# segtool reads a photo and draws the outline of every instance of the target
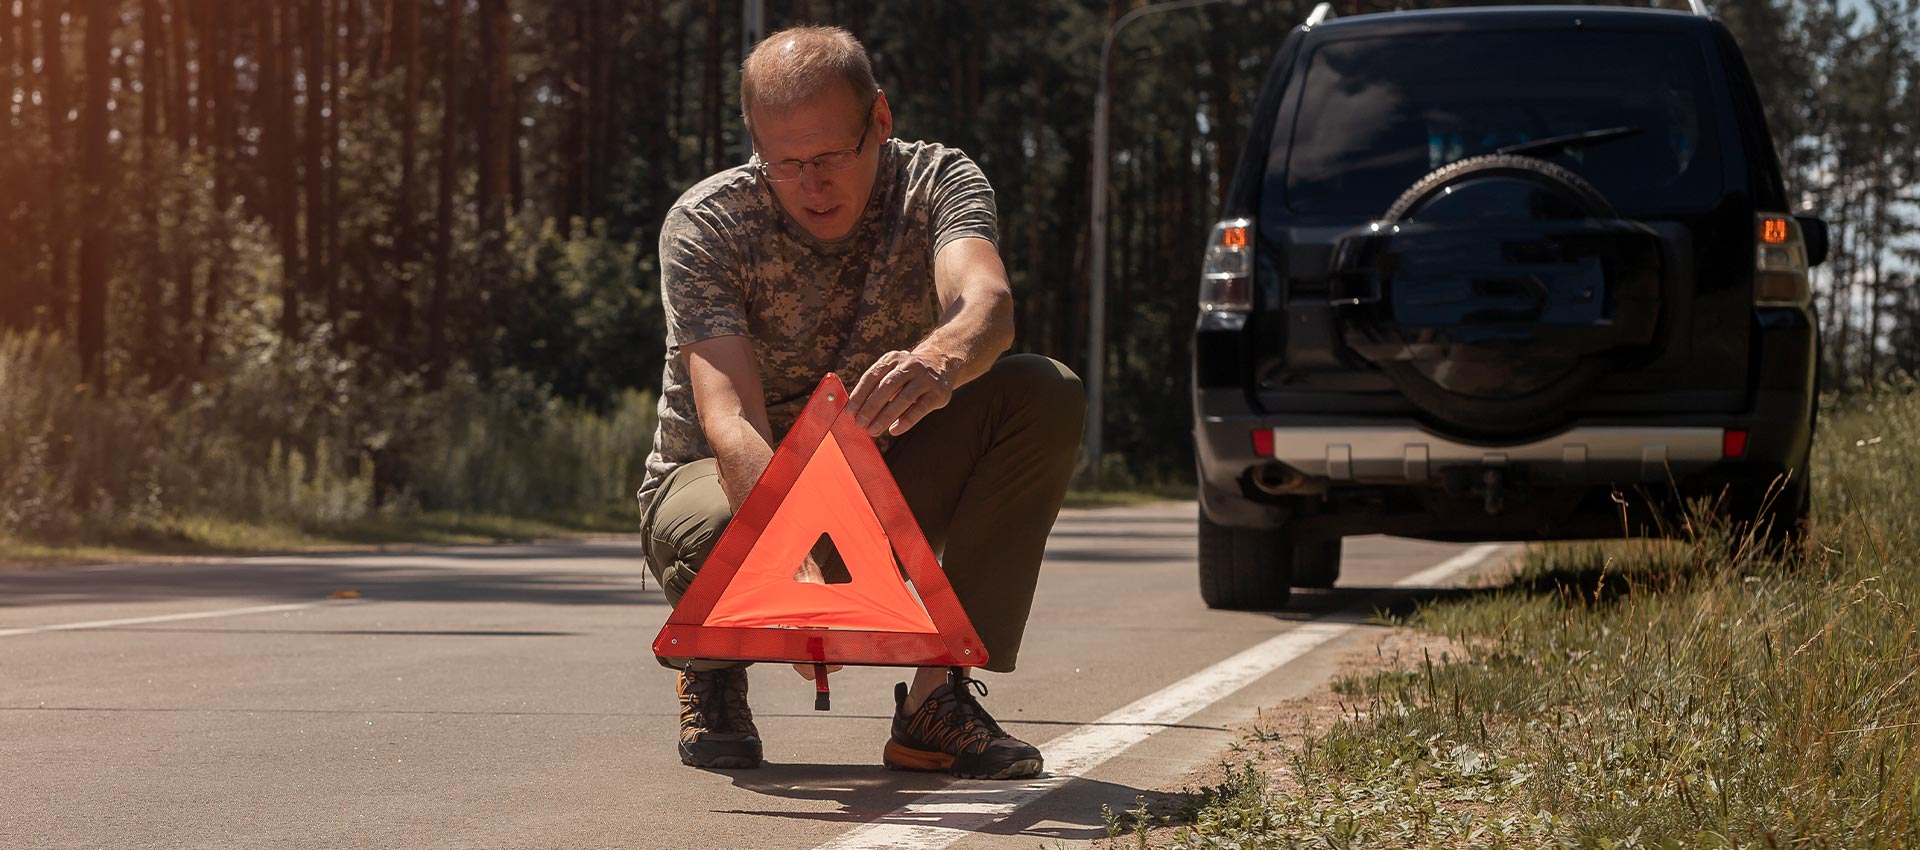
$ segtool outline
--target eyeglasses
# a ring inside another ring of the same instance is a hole
[[[769,162],[760,160],[756,151],[754,157],[755,167],[763,178],[770,182],[790,182],[800,179],[805,169],[810,166],[820,173],[834,173],[846,171],[856,164],[864,148],[864,142],[873,125],[873,112],[870,104],[865,124],[856,146],[848,149],[833,151],[805,160],[792,159]]]

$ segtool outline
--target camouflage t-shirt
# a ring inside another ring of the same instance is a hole
[[[934,328],[941,311],[933,277],[934,255],[949,242],[966,236],[996,240],[996,213],[992,190],[979,168],[960,151],[935,144],[890,140],[881,147],[876,185],[860,220],[846,237],[829,243],[814,238],[784,212],[767,185],[745,164],[710,176],[684,193],[665,216],[659,242],[662,296],[666,319],[666,358],[654,445],[637,498],[643,513],[663,478],[680,464],[714,456],[698,421],[688,370],[679,346],[725,335],[744,335],[753,342],[769,423],[776,441],[786,434],[821,378],[831,370],[850,388],[882,353],[912,348]]]

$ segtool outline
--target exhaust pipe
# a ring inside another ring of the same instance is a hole
[[[1300,491],[1307,482],[1304,475],[1291,467],[1278,462],[1270,462],[1253,469],[1249,477],[1254,487],[1264,493],[1271,495],[1282,495]]]

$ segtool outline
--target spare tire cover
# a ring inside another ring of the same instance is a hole
[[[1357,353],[1376,364],[1415,404],[1446,421],[1485,433],[1537,430],[1564,416],[1570,404],[1607,370],[1608,354],[1623,347],[1650,343],[1657,323],[1660,255],[1657,235],[1637,223],[1622,221],[1599,191],[1570,171],[1530,156],[1496,155],[1469,159],[1441,168],[1410,187],[1379,219],[1342,239],[1336,248],[1333,275],[1344,340]]]

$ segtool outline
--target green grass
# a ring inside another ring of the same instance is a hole
[[[112,560],[143,556],[210,556],[334,550],[417,544],[434,545],[497,543],[598,534],[633,533],[638,521],[626,514],[608,513],[553,514],[536,517],[432,512],[406,515],[374,514],[346,522],[305,524],[281,522],[252,522],[206,517],[171,519],[66,538],[24,539],[0,536],[0,563],[51,565]]]
[[[1170,484],[1158,486],[1129,487],[1122,489],[1095,490],[1075,487],[1067,495],[1063,507],[1080,508],[1124,507],[1170,501],[1193,501],[1195,488],[1190,484]]]
[[[1159,815],[1156,847],[1812,847],[1867,848],[1920,846],[1920,574],[1914,549],[1920,540],[1920,393],[1853,401],[1824,418],[1815,456],[1816,527],[1804,552],[1780,558],[1708,521],[1687,539],[1531,546],[1513,580],[1495,589],[1429,602],[1402,623],[1450,640],[1456,653],[1335,683],[1348,713],[1299,747],[1241,769],[1233,783],[1198,793],[1184,814]]]

